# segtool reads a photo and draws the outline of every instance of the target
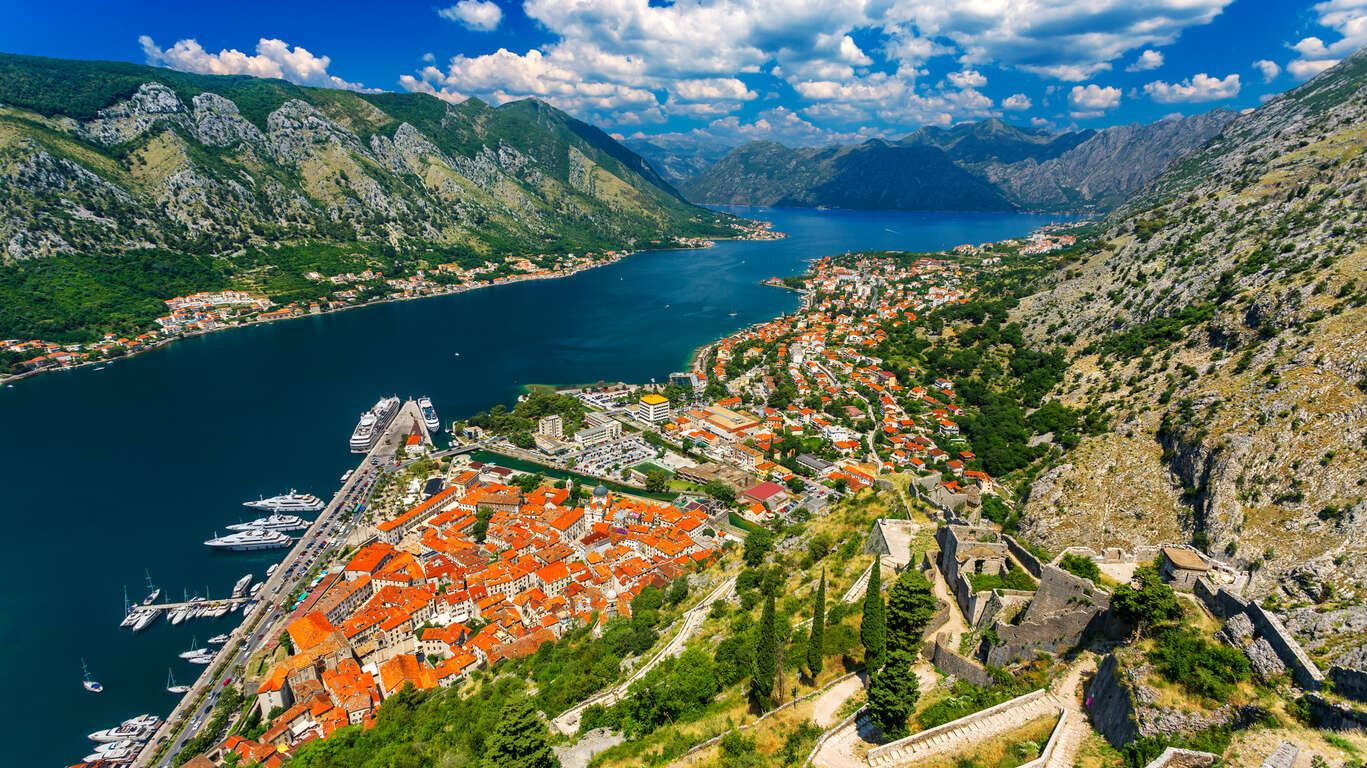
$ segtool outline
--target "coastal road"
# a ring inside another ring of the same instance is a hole
[[[417,415],[419,425],[423,422],[415,403],[409,400],[391,422],[385,434],[362,460],[328,505],[304,533],[266,581],[258,596],[261,601],[230,634],[229,640],[172,712],[132,765],[137,768],[155,765],[161,768],[169,768],[174,757],[209,719],[224,687],[230,682],[243,683],[228,674],[236,668],[245,667],[252,653],[274,637],[273,627],[292,610],[284,602],[301,584],[314,565],[326,561],[328,555],[343,545],[355,522],[343,518],[357,504],[366,501],[388,458],[393,455],[395,446],[411,425],[404,415]]]

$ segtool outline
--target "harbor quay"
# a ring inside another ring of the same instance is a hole
[[[431,439],[415,401],[407,401],[382,436],[361,460],[324,509],[303,533],[266,581],[260,592],[261,601],[230,634],[217,660],[205,669],[149,741],[133,764],[137,768],[149,766],[170,766],[175,755],[194,733],[196,724],[207,718],[222,688],[231,682],[231,672],[236,666],[245,665],[250,656],[265,639],[273,637],[272,628],[286,613],[283,599],[301,586],[309,571],[306,563],[321,560],[329,548],[344,545],[344,537],[339,535],[313,555],[308,555],[328,532],[336,532],[346,512],[365,500],[382,465],[393,457],[397,447],[404,442],[416,423],[428,445]],[[159,607],[174,608],[181,604],[167,604]]]

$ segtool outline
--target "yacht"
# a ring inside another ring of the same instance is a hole
[[[312,523],[295,515],[284,515],[277,512],[269,516],[256,519],[248,522],[229,525],[225,528],[235,531],[244,531],[256,529],[264,530],[295,531],[307,529]]]
[[[168,678],[166,690],[169,692],[179,694],[184,694],[190,690],[190,686],[183,684],[177,684],[174,678],[172,669],[168,669]]]
[[[133,625],[132,629],[136,632],[144,630],[157,620],[162,614],[162,610],[157,608],[145,608],[140,611],[141,614],[138,620]]]
[[[145,570],[145,574],[147,586],[150,591],[141,604],[145,606],[153,604],[161,594],[161,589],[155,586],[151,579],[149,571]]]
[[[381,398],[369,411],[362,415],[350,439],[350,448],[353,453],[366,453],[374,446],[399,410],[399,401],[397,397]]]
[[[188,659],[208,652],[208,648],[199,648],[197,649],[193,647],[196,642],[195,638],[192,638],[191,648],[188,650],[179,654],[179,657],[183,659]]]
[[[345,484],[350,478],[354,472],[354,469],[349,469],[340,477],[340,483]]]
[[[106,763],[124,763],[131,762],[140,750],[136,744],[128,747],[106,752],[98,752],[88,755],[84,758],[85,762],[89,762],[93,763],[103,761]]]
[[[441,426],[438,416],[433,406],[430,398],[425,395],[416,400],[423,417],[425,425],[431,434],[440,432]]]
[[[259,529],[250,529],[211,539],[203,542],[208,547],[233,551],[253,551],[270,549],[285,548],[291,546],[293,539],[279,531],[270,531]]]
[[[168,620],[171,625],[178,625],[187,618],[189,611],[189,607],[185,606],[180,606],[171,610],[168,616]]]
[[[229,639],[229,634],[220,634],[209,639],[208,642],[211,645],[221,645],[226,643]]]
[[[232,597],[239,597],[243,595],[251,583],[253,576],[249,573],[239,579],[235,584],[231,593]]]
[[[326,505],[321,499],[310,494],[299,494],[293,488],[289,493],[261,499],[242,503],[247,507],[274,513],[291,512],[314,512],[322,510]]]
[[[83,686],[86,691],[98,693],[103,691],[102,684],[91,679],[84,660],[82,658],[83,678]]]
[[[111,743],[125,741],[135,742],[145,740],[151,736],[153,731],[161,722],[157,716],[146,714],[126,720],[118,726],[89,734],[88,738],[93,741],[104,743]]]
[[[213,661],[214,655],[212,652],[206,652],[200,655],[191,657],[187,659],[190,663],[200,665],[208,665]]]

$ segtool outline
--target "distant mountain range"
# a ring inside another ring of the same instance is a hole
[[[896,142],[874,139],[857,145],[816,148],[791,148],[775,142],[755,141],[740,146],[690,176],[679,177],[716,149],[686,159],[686,148],[676,145],[665,158],[646,151],[641,154],[653,163],[661,163],[686,198],[697,203],[929,210],[993,211],[1019,209],[1061,211],[1112,209],[1182,156],[1214,137],[1236,114],[1225,109],[1186,118],[1056,134],[992,119],[945,128],[925,127]]]

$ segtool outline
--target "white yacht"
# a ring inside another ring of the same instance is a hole
[[[423,417],[425,425],[430,433],[434,434],[440,432],[441,426],[438,416],[433,406],[430,398],[425,395],[416,400]]]
[[[179,684],[174,680],[173,671],[168,668],[168,678],[166,690],[169,692],[179,694],[183,694],[189,691],[191,686],[183,684]]]
[[[398,411],[400,403],[397,397],[381,398],[369,411],[362,415],[350,439],[350,448],[353,453],[366,453],[375,445]]]
[[[158,608],[144,608],[137,611],[141,614],[139,618],[133,625],[132,629],[136,632],[144,630],[158,619],[162,614],[162,610]]]
[[[207,547],[236,551],[253,551],[270,549],[285,548],[291,546],[293,539],[279,531],[270,531],[259,529],[250,529],[211,539],[204,542]]]
[[[99,693],[103,691],[103,685],[97,681],[92,680],[85,663],[82,658],[83,680],[82,684],[84,689],[90,692]]]
[[[220,634],[209,639],[208,642],[211,645],[221,645],[226,643],[229,639],[229,634]]]
[[[235,584],[231,593],[232,597],[240,597],[245,593],[253,578],[252,574],[248,573],[239,579]]]
[[[314,512],[322,510],[326,505],[322,500],[311,494],[301,494],[292,489],[289,493],[261,499],[242,503],[247,507],[274,513],[291,512]]]
[[[287,515],[275,513],[269,516],[256,519],[248,522],[228,525],[227,529],[237,531],[245,531],[254,529],[284,531],[295,531],[307,529],[312,523],[295,515]]]

